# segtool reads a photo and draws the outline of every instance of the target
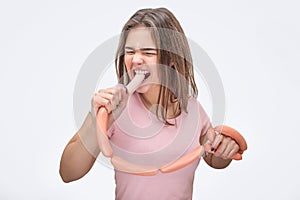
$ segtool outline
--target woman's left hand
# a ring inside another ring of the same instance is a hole
[[[208,139],[205,145],[206,146],[206,150],[209,154],[210,153],[214,154],[214,156],[223,158],[224,159],[231,159],[239,150],[239,145],[230,137],[217,133],[213,128],[209,128],[209,129],[207,132],[207,139]],[[208,151],[207,149],[208,147]]]

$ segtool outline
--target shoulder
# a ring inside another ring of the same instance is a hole
[[[199,121],[201,125],[201,135],[204,135],[208,129],[210,127],[211,123],[210,119],[204,108],[201,104],[196,98],[192,97],[190,97],[188,103],[188,113],[190,114],[195,113],[197,114],[197,117],[196,117]],[[194,115],[196,114],[192,114]]]
[[[200,100],[198,100],[194,97],[189,97],[188,102],[188,110],[195,109],[197,108],[199,112],[204,114],[204,113],[206,114],[205,110],[199,101]]]

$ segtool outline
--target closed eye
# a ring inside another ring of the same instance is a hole
[[[146,55],[157,55],[157,52],[142,52]]]
[[[135,51],[138,51],[144,55],[149,56],[156,56],[157,54],[157,49],[155,48],[145,48],[135,49],[129,46],[125,46],[125,54],[128,55],[133,55],[137,52]]]
[[[129,55],[133,55],[134,53],[134,51],[125,51],[125,54]]]

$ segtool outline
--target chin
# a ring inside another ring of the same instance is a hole
[[[151,88],[151,86],[149,85],[143,85],[145,86],[141,86],[135,91],[139,93],[144,93],[148,92]]]

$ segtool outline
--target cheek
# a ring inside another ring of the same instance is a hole
[[[132,68],[132,58],[128,56],[125,56],[124,58],[124,62],[129,78],[132,79],[133,77],[133,71],[131,70]]]
[[[129,56],[125,56],[124,59],[124,63],[128,72],[129,71],[131,70],[131,58]]]
[[[150,69],[152,76],[152,80],[158,81],[159,80],[159,76],[160,72],[159,73],[160,68],[159,70],[160,65],[156,64],[152,64],[154,65],[150,66],[151,70]]]
[[[150,65],[154,65],[158,64],[157,57],[156,55],[155,57],[145,58],[145,62]]]

